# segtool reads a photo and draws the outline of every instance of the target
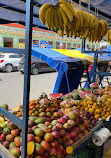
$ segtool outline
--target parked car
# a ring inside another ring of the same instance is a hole
[[[44,72],[55,71],[55,69],[51,67],[44,61],[36,57],[32,56],[31,57],[31,74],[36,75],[40,72]],[[25,55],[23,58],[22,56],[22,60],[21,58],[18,68],[18,70],[22,73],[24,73],[24,65],[25,61],[24,63],[25,59]]]
[[[0,70],[8,72],[12,72],[13,70],[17,70],[18,66],[20,61],[23,56],[23,54],[8,53],[2,53],[4,54],[0,54]]]

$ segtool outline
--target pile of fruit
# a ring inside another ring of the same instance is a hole
[[[104,20],[98,20],[94,15],[82,10],[78,9],[74,9],[71,4],[63,0],[60,0],[55,6],[51,4],[48,4],[46,3],[41,6],[39,13],[39,17],[42,23],[46,25],[49,29],[56,31],[61,36],[65,35],[63,34],[65,33],[67,37],[72,37],[73,35],[76,39],[76,37],[84,38],[88,38],[88,40],[93,42],[93,41],[97,42],[96,41],[100,42],[102,39],[105,34],[106,36],[106,34],[108,30],[108,23]]]
[[[89,112],[94,114],[95,118],[102,118],[104,121],[110,114],[111,116],[111,87],[110,83],[107,87],[103,88],[99,88],[99,85],[96,83],[92,83],[90,86],[90,88],[83,88],[85,89],[80,88],[76,91],[75,89],[75,93],[73,92],[65,95],[62,102],[60,104],[63,111],[63,112],[67,114],[69,112],[73,110],[77,110]],[[80,98],[80,100],[73,100],[73,96],[75,99],[75,95],[78,98]]]
[[[73,152],[73,150],[71,146],[78,140],[88,133],[89,129],[93,127],[96,123],[92,125],[91,125],[89,121],[89,116],[92,120],[96,120],[92,114],[90,113],[79,113],[79,111],[75,110],[68,113],[68,114],[61,117],[57,120],[49,121],[45,117],[41,117],[37,118],[36,116],[30,116],[28,122],[28,135],[27,139],[28,143],[27,148],[27,157],[32,158],[30,157],[39,158],[48,158],[52,157],[63,158],[72,152]],[[13,156],[18,157],[21,155],[21,150],[22,150],[21,146],[22,142],[22,133],[21,129],[16,126],[16,125],[9,121],[8,122],[8,123],[1,127],[0,128],[0,140],[4,147],[6,147],[10,151]]]
[[[27,149],[27,157],[30,158],[50,158],[55,157],[60,158],[65,157],[73,152],[73,148],[71,147],[74,143],[80,139],[86,134],[87,134],[92,127],[96,125],[97,119],[95,119],[93,113],[79,111],[77,110],[73,110],[66,114],[62,111],[60,104],[61,104],[64,98],[64,95],[62,99],[62,94],[50,94],[51,99],[48,99],[47,95],[44,93],[42,93],[39,98],[39,99],[31,101],[30,100],[29,108],[30,110],[29,114],[30,114],[28,122],[28,133],[27,142],[28,140]],[[2,116],[1,115],[2,126],[1,124],[0,131],[0,141],[4,147],[6,147],[11,153],[14,157],[20,157],[22,148],[21,146],[22,144],[22,129],[19,128],[14,124],[8,120],[8,121]],[[14,112],[14,114],[21,118],[22,116],[23,107],[21,104],[18,109],[18,111]],[[76,95],[74,90],[73,95],[75,99],[81,98]],[[7,107],[5,106],[1,106],[5,108]]]

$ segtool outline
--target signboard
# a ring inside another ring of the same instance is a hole
[[[40,47],[43,48],[52,48],[52,44],[51,46],[47,41],[40,41]]]
[[[25,49],[25,43],[19,43],[19,49]]]

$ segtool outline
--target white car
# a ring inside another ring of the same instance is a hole
[[[2,53],[4,54],[0,54],[0,70],[8,72],[12,72],[13,70],[17,70],[18,66],[20,61],[23,56],[23,54],[8,53]]]

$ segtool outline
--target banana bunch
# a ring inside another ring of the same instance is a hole
[[[54,6],[51,4],[46,4],[42,5],[39,11],[39,17],[42,23],[45,24],[49,29],[59,32],[57,33],[61,36],[63,36],[65,31],[68,37],[69,35],[72,36],[73,34],[73,23],[75,15],[75,12],[71,4],[65,1],[61,0],[56,4],[58,5]]]
[[[108,29],[108,24],[107,22],[103,20],[99,20],[92,14],[90,14],[86,11],[85,11],[78,9],[73,9],[72,5],[69,3],[63,0],[61,0],[56,4],[58,5],[54,6],[51,4],[46,4],[42,5],[39,11],[39,17],[42,23],[46,25],[49,29],[56,31],[59,35],[63,37],[64,35],[64,34],[68,37],[79,37],[83,39],[84,38],[88,38],[89,41],[98,41],[98,42],[102,40],[103,36],[107,33]]]
[[[109,29],[106,34],[106,42],[107,40],[110,44],[111,46],[111,29]]]

